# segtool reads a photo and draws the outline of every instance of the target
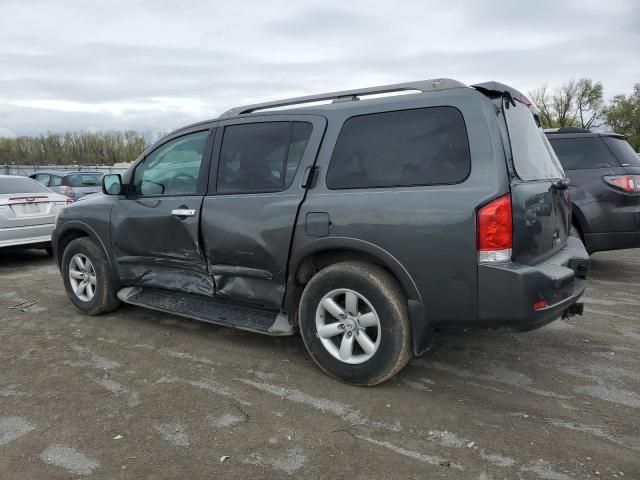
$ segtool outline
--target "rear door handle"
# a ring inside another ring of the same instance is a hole
[[[181,209],[175,209],[171,211],[171,214],[178,217],[191,217],[195,216],[196,212],[196,210],[192,209],[185,209],[179,208]]]

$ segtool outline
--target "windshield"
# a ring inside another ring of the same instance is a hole
[[[33,179],[22,177],[5,178],[0,178],[0,194],[32,193],[44,193],[48,194],[52,192],[47,188]]]
[[[75,187],[88,187],[99,186],[101,181],[102,173],[79,173],[81,174],[76,174],[65,176],[63,180],[63,184],[68,186]]]
[[[563,179],[565,175],[561,165],[546,137],[542,130],[537,124],[531,111],[528,107],[518,101],[515,106],[507,101],[503,101],[504,109],[515,169],[518,176],[523,180]]]
[[[622,166],[640,166],[640,159],[629,143],[622,138],[610,137],[604,136],[602,139],[612,151]]]

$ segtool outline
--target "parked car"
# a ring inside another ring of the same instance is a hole
[[[104,174],[100,172],[80,171],[52,171],[39,171],[29,176],[34,179],[53,190],[66,196],[73,201],[75,201],[87,195],[101,191],[101,179]]]
[[[582,239],[589,253],[600,251],[640,247],[640,160],[623,136],[610,133],[597,133],[578,128],[562,128],[545,131],[569,178],[572,203],[572,226],[574,234]]]
[[[27,177],[0,175],[0,248],[5,247],[26,246],[38,248],[43,248],[52,255],[51,242],[51,235],[54,228],[55,219],[60,210],[67,205],[68,201],[67,197],[53,192],[39,183]]]
[[[290,335],[298,329],[312,358],[327,374],[351,384],[372,385],[385,381],[430,346],[434,329],[448,327],[500,327],[519,331],[537,328],[563,315],[578,314],[590,261],[580,239],[569,237],[570,202],[563,170],[521,93],[505,85],[491,82],[470,87],[454,80],[438,79],[309,96],[236,108],[218,118],[179,129],[146,150],[124,175],[106,175],[103,180],[103,196],[70,206],[60,215],[53,238],[64,285],[75,308],[93,316],[116,308],[120,301],[178,315],[272,335]],[[419,92],[368,99],[368,95],[413,91]],[[333,102],[319,107],[303,104],[321,101]],[[268,110],[295,105],[301,108]]]

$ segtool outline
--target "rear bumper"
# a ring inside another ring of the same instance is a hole
[[[549,259],[534,266],[524,265],[512,262],[493,265],[479,265],[478,270],[479,291],[478,320],[479,326],[498,327],[518,331],[525,331],[538,328],[560,317],[572,305],[577,302],[584,292],[587,274],[589,269],[589,257],[580,239],[569,237],[565,248]],[[536,311],[533,305],[540,300],[545,300],[549,305]]]
[[[635,231],[633,232],[620,232],[598,233],[589,233],[585,234],[585,242],[589,251],[592,252],[634,248],[640,248],[640,231]]]
[[[51,242],[51,236],[54,228],[54,224],[45,224],[43,225],[39,225],[31,226],[6,228],[0,229],[0,247],[24,245],[42,243],[47,243]]]

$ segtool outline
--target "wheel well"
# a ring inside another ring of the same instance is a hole
[[[386,266],[373,255],[354,250],[344,249],[336,249],[332,250],[326,250],[314,253],[306,257],[300,262],[295,276],[296,282],[302,285],[306,284],[317,272],[326,267],[333,264],[345,261],[359,260],[378,265],[386,269]]]
[[[394,272],[389,269],[385,263],[372,254],[356,250],[348,249],[329,249],[310,254],[300,261],[293,277],[293,290],[290,297],[291,301],[290,306],[297,305],[302,294],[304,287],[316,273],[326,267],[339,262],[358,260],[374,264],[383,268],[387,271],[395,278],[407,300],[410,298],[409,293],[402,282]],[[291,313],[293,313],[292,321],[297,324],[297,308],[293,308]]]
[[[70,242],[78,238],[91,236],[86,232],[80,229],[74,229],[70,229],[64,232],[59,239],[57,245],[58,259],[58,263],[61,264],[63,254],[66,248]]]

